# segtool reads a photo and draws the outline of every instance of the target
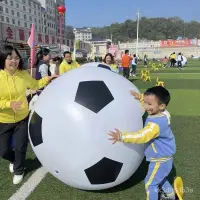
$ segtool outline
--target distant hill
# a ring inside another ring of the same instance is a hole
[[[163,18],[152,18],[142,17],[140,20],[139,38],[141,39],[156,40],[177,39],[178,37],[191,38],[189,39],[196,38],[200,38],[200,22],[194,21],[186,22],[179,17]],[[94,37],[106,39],[110,39],[111,33],[112,35],[114,43],[115,42],[121,41],[122,42],[135,40],[137,32],[137,21],[129,20],[127,20],[123,23],[114,23],[109,26],[101,27],[102,28],[96,27],[91,27],[92,32]]]

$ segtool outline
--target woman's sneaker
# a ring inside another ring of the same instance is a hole
[[[14,164],[10,163],[9,166],[9,171],[12,173],[14,173]]]
[[[22,182],[22,181],[24,177],[24,173],[21,175],[14,175],[13,180],[13,184],[16,185]]]

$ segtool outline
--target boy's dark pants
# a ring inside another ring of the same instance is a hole
[[[23,120],[19,122],[15,123],[0,123],[0,157],[1,157],[9,161],[14,164],[14,171],[15,175],[22,175],[24,171],[25,160],[27,148],[28,140],[28,117]],[[11,141],[12,135],[14,138],[14,150],[12,150],[11,145]]]

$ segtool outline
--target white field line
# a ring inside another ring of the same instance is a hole
[[[45,169],[43,168],[45,167],[42,167],[40,168],[32,174],[32,176],[17,190],[15,194],[12,194],[14,195],[7,200],[27,200],[25,199],[29,197],[29,196],[35,189],[44,178],[45,177],[47,173]]]

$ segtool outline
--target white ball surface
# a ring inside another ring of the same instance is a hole
[[[118,69],[114,69],[105,63],[95,62],[90,62],[92,63],[87,63],[82,65],[82,67],[86,67],[84,66],[88,67],[89,66],[94,67],[98,67],[108,69],[116,73],[119,73],[119,70]]]
[[[117,128],[121,131],[131,132],[137,131],[143,127],[143,123],[142,118],[144,111],[139,101],[135,100],[129,93],[130,89],[140,92],[133,84],[123,77],[111,71],[97,67],[85,66],[70,71],[64,74],[55,80],[48,86],[44,90],[39,97],[30,116],[29,123],[29,137],[33,150],[43,166],[54,176],[66,184],[76,188],[88,190],[99,190],[113,187],[127,180],[135,173],[142,161],[144,156],[144,146],[135,144],[125,144],[118,141],[114,146],[109,139],[108,132]]]

